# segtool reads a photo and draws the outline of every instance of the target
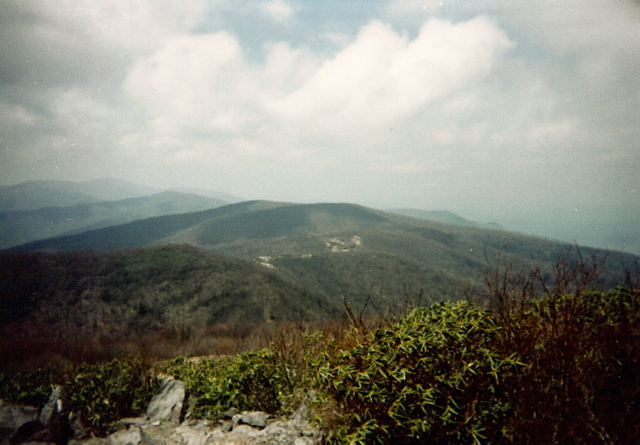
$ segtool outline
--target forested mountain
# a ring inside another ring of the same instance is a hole
[[[80,204],[67,207],[47,207],[31,210],[0,212],[0,248],[6,248],[31,241],[118,225],[155,216],[175,214],[191,212],[214,208],[226,204],[222,201],[198,195],[167,191],[139,197],[119,200]]]
[[[250,261],[260,270],[274,273],[306,295],[313,295],[323,301],[335,301],[344,294],[354,306],[361,306],[371,296],[369,310],[381,311],[408,298],[422,301],[461,298],[464,288],[477,293],[481,290],[486,269],[500,261],[515,262],[521,265],[538,265],[545,271],[571,248],[569,244],[487,228],[455,225],[397,215],[356,205],[339,203],[297,204],[262,201],[248,201],[199,212],[157,217],[112,227],[30,243],[11,249],[11,252],[104,250],[167,245],[189,245],[227,256]],[[628,254],[614,253],[609,256],[603,276],[603,286],[611,287],[624,281],[625,269],[633,268],[638,258]],[[195,298],[199,291],[171,291],[182,298]],[[594,249],[582,248],[582,255],[589,256]],[[168,259],[166,265],[170,269],[172,264]]]
[[[40,328],[49,336],[64,335],[80,332],[115,336],[159,329],[179,324],[196,328],[219,322],[243,324],[271,320],[316,320],[334,316],[339,312],[340,299],[328,300],[325,295],[309,293],[295,280],[251,262],[222,256],[184,245],[155,247],[97,252],[34,253],[0,255],[0,317],[3,334],[37,336]]]

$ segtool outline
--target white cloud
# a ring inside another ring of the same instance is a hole
[[[394,121],[411,115],[431,101],[469,86],[476,80],[488,75],[494,64],[512,44],[503,31],[486,18],[479,18],[458,24],[432,19],[425,23],[416,39],[411,40],[379,22],[373,22],[360,31],[355,41],[322,66],[302,87],[272,104],[272,110],[282,118],[303,121],[323,131],[363,131],[375,127],[392,125]]]
[[[263,4],[263,10],[274,20],[280,22],[284,21],[293,17],[294,12],[291,6],[284,0],[272,0]]]
[[[289,94],[303,86],[306,81],[316,72],[321,62],[321,59],[306,49],[292,48],[288,43],[282,42],[265,44],[265,61],[264,66],[256,68],[257,72],[253,77],[261,83],[261,88],[268,96],[275,97],[281,97],[284,95]]]
[[[577,68],[577,73],[587,85],[608,89],[618,88],[621,84],[631,82],[638,86],[638,73],[640,69],[640,60],[637,56],[640,52],[640,4],[633,0],[587,0],[579,3],[545,0],[537,2],[524,2],[506,12],[513,21],[527,30],[535,41],[543,43],[559,55],[574,58]]]
[[[177,35],[166,39],[163,46],[148,57],[138,61],[128,75],[125,84],[126,90],[155,116],[156,130],[160,132],[178,132],[184,127],[193,129],[234,131],[242,126],[246,116],[236,110],[243,96],[248,93],[243,90],[244,67],[240,47],[236,39],[226,32],[219,32],[214,34],[188,35]]]
[[[29,127],[33,127],[39,121],[39,117],[20,105],[14,105],[3,102],[0,101],[0,128],[2,133],[16,130],[20,128]]]
[[[71,27],[81,28],[101,40],[116,44],[122,48],[142,50],[147,50],[156,46],[168,33],[186,32],[192,29],[202,21],[206,10],[205,3],[201,0],[189,0],[178,2],[167,0],[138,0],[134,2],[127,0],[111,0],[107,2],[98,2],[90,0],[62,0],[54,2],[40,2],[37,7],[61,21],[72,21]]]

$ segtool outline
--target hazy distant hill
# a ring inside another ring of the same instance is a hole
[[[227,202],[228,203],[236,203],[241,202],[247,200],[237,196],[222,192],[218,191],[211,190],[198,188],[184,188],[181,187],[177,188],[172,188],[171,190],[182,193],[195,194]]]
[[[416,218],[425,219],[451,224],[478,227],[482,225],[479,223],[469,220],[449,211],[441,210],[423,210],[407,208],[401,208],[397,209],[388,209],[386,211]]]
[[[384,295],[397,301],[406,292],[435,299],[460,297],[463,286],[472,289],[480,289],[486,268],[499,257],[525,264],[540,264],[545,267],[554,262],[570,248],[569,244],[487,228],[456,225],[398,215],[351,204],[296,204],[261,201],[249,201],[200,212],[151,218],[122,225],[27,244],[13,250],[34,251],[98,250],[178,243],[190,244],[218,253],[253,261],[302,285],[311,293],[334,297],[343,293],[359,305],[373,287],[378,297],[373,306],[382,307]],[[607,280],[614,285],[624,277],[620,261],[632,262],[638,258],[620,253],[608,263]],[[591,253],[593,249],[583,248],[583,255]]]
[[[148,195],[160,192],[160,190],[150,187],[113,178],[100,178],[77,183],[76,187],[86,193],[103,201],[112,201]]]
[[[100,179],[82,182],[62,181],[32,181],[10,186],[0,186],[0,212],[27,210],[32,210],[45,207],[63,207],[81,204],[93,203],[108,200],[119,200],[146,195],[159,192],[155,189],[115,179]]]
[[[119,225],[129,222],[155,216],[185,213],[214,208],[226,204],[222,201],[197,195],[172,192],[162,192],[151,195],[114,201],[109,201],[87,204],[80,204],[68,207],[48,207],[31,210],[8,212],[0,212],[0,249],[36,240],[111,226]]]
[[[86,193],[69,189],[65,190],[61,189],[62,185],[71,183],[59,181],[34,181],[11,186],[0,186],[0,210],[4,212],[36,209],[49,206],[68,206],[83,203],[93,203],[98,202],[101,200]]]

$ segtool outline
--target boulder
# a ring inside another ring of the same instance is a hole
[[[109,443],[112,445],[137,445],[141,443],[143,439],[142,429],[138,427],[130,427],[129,429],[123,430],[118,431],[108,436]]]
[[[146,411],[147,418],[152,421],[168,421],[174,423],[180,423],[183,412],[185,393],[185,383],[166,376],[161,382],[158,393],[154,395]]]
[[[4,445],[9,443],[9,439],[14,435],[16,431],[24,425],[35,422],[39,425],[38,418],[38,409],[30,406],[21,406],[8,403],[0,399],[0,444]]]
[[[68,417],[63,411],[63,393],[60,385],[53,388],[48,401],[40,411],[35,408],[18,406],[2,403],[0,411],[0,435],[2,443],[17,444],[28,442],[51,443],[65,443],[75,435],[69,424]]]
[[[243,412],[234,416],[233,417],[233,423],[239,425],[247,425],[254,428],[262,429],[266,427],[267,421],[270,417],[270,415],[266,413],[258,411],[253,412]]]
[[[43,425],[47,427],[55,423],[57,419],[61,414],[63,410],[63,394],[62,387],[56,385],[53,389],[48,401],[42,409],[39,416],[39,420]]]

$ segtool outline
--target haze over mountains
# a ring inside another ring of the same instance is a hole
[[[9,187],[0,187],[0,249],[36,240],[121,224],[154,216],[192,212],[217,207],[240,199],[231,195],[209,191],[161,191],[148,187],[113,179],[103,179],[79,183],[67,181],[33,181]],[[231,201],[221,199],[222,195]]]

